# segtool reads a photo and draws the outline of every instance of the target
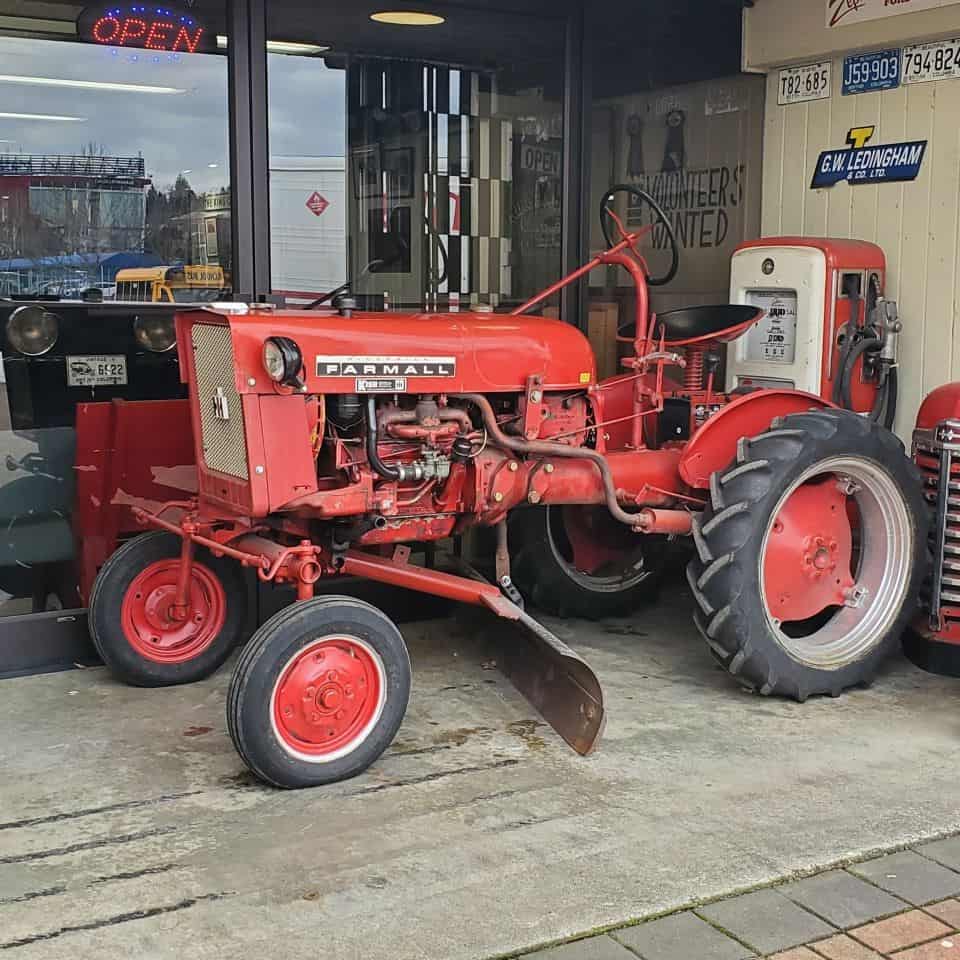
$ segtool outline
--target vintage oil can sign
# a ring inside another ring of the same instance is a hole
[[[847,136],[848,148],[823,151],[818,158],[811,185],[813,189],[831,187],[843,181],[856,185],[889,182],[901,182],[915,180],[920,171],[927,146],[927,140],[874,145],[868,145],[875,132],[875,126],[852,128]]]

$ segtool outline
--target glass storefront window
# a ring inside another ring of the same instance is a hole
[[[372,22],[363,4],[349,14],[331,4],[318,4],[309,23],[299,22],[296,37],[316,42],[318,50],[309,56],[268,55],[272,274],[274,292],[293,304],[304,304],[345,284],[362,306],[444,309],[483,305],[499,308],[518,303],[560,275],[561,249],[563,22],[544,17],[490,16],[466,7],[449,11],[445,24],[421,29]],[[268,16],[275,39],[285,39],[282,6],[276,3],[277,16]]]
[[[642,36],[596,30],[592,40],[593,99],[589,112],[589,238],[593,252],[606,247],[600,221],[601,200],[612,185],[626,185],[642,189],[655,199],[671,223],[679,245],[679,267],[671,282],[651,289],[651,308],[659,313],[683,306],[728,302],[730,258],[737,244],[759,234],[764,78],[739,74],[740,44],[738,18],[719,5],[691,20],[651,19]],[[617,330],[633,324],[632,286],[625,272],[612,268],[591,274],[588,328],[602,374],[618,372]],[[658,224],[640,246],[653,276],[664,275],[672,260],[665,230]],[[629,230],[651,224],[656,218],[650,208],[622,190],[612,207]]]
[[[56,320],[37,320],[16,303],[0,303],[3,363],[0,367],[0,605],[0,617],[77,606],[75,511],[81,476],[75,458],[77,404],[120,397],[131,399],[176,396],[180,390],[174,350],[169,350],[173,303],[216,300],[229,294],[231,258],[226,56],[118,48],[63,40],[0,36],[0,299],[40,300]],[[133,311],[145,304],[170,305],[164,320],[148,328],[149,348],[136,340]],[[14,315],[24,327],[19,339],[10,324]],[[56,304],[54,299],[82,299],[89,304]]]
[[[229,164],[227,114],[227,64],[225,56],[173,53],[0,36],[0,85],[5,109],[0,114],[0,294],[78,296],[84,289],[100,288],[105,299],[116,298],[118,281],[144,279],[131,271],[199,265],[219,265],[228,281],[231,261]],[[177,286],[161,279],[152,294],[158,300]]]

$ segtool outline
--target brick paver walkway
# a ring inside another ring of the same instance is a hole
[[[960,835],[796,880],[745,893],[524,955],[523,960],[750,960],[947,960],[960,960]]]

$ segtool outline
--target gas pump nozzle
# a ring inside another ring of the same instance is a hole
[[[898,361],[899,341],[899,336],[902,331],[902,323],[899,319],[896,301],[878,299],[874,314],[876,327],[881,336],[882,344],[879,358],[881,363],[889,366],[896,365]]]

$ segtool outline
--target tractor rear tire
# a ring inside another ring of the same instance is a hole
[[[366,602],[335,595],[291,604],[262,625],[250,640],[238,662],[228,692],[227,725],[235,747],[250,770],[262,780],[277,787],[291,789],[322,785],[357,776],[375,762],[392,742],[406,713],[411,683],[411,668],[407,648],[396,625],[381,611]]]
[[[168,613],[176,587],[182,540],[176,535],[154,530],[127,541],[112,554],[100,570],[92,588],[88,614],[91,638],[99,656],[119,679],[132,686],[155,687],[192,683],[211,675],[223,664],[243,635],[247,614],[247,589],[239,563],[225,558],[214,558],[206,549],[196,549],[191,587],[191,612],[185,621],[173,620]]]
[[[783,695],[802,701],[813,694],[839,695],[845,688],[870,683],[879,664],[894,650],[914,608],[924,574],[927,518],[920,479],[898,439],[879,425],[847,411],[830,409],[799,413],[775,420],[768,432],[740,440],[735,461],[711,477],[709,505],[692,525],[696,552],[688,567],[688,580],[696,602],[695,621],[716,659],[743,685],[763,695]]]
[[[543,612],[557,616],[570,616],[593,620],[630,614],[642,605],[656,599],[666,553],[666,538],[658,536],[638,535],[612,518],[605,506],[576,505],[523,508],[510,515],[509,538],[512,577],[521,594]],[[578,568],[570,534],[575,529],[583,540],[595,543],[605,552],[592,560],[602,565],[591,573]]]

